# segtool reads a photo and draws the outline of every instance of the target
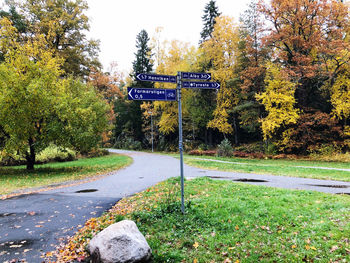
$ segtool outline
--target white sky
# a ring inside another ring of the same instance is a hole
[[[87,14],[90,20],[90,31],[87,38],[100,39],[100,60],[104,67],[107,71],[111,62],[117,62],[119,70],[125,72],[129,72],[132,67],[132,62],[135,58],[136,46],[135,48],[137,34],[144,28],[151,39],[154,34],[157,27],[163,27],[162,38],[170,41],[176,39],[184,42],[188,42],[196,46],[199,41],[200,35],[203,25],[202,18],[204,9],[209,0],[87,0],[89,5],[89,9]],[[237,23],[240,15],[246,9],[251,0],[216,0],[216,4],[222,14],[234,17]],[[3,6],[4,0],[0,0],[0,5]]]
[[[87,0],[90,8],[88,14],[91,26],[90,30],[89,37],[100,40],[100,59],[106,71],[112,61],[118,62],[118,69],[128,73],[132,67],[132,62],[135,58],[136,46],[135,48],[137,34],[144,28],[151,39],[154,34],[157,27],[163,27],[162,38],[170,41],[176,39],[185,42],[189,42],[194,45],[198,44],[203,25],[202,18],[205,6],[210,0]],[[250,0],[216,0],[216,4],[222,14],[234,17],[237,23],[239,19],[239,14],[245,10],[250,2]]]

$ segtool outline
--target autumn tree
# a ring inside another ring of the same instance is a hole
[[[347,41],[347,34],[349,26],[349,20],[347,8],[344,4],[338,1],[320,0],[316,1],[306,0],[273,0],[269,6],[260,0],[259,7],[260,11],[270,23],[271,27],[266,33],[264,40],[265,47],[270,47],[273,51],[272,61],[279,66],[288,76],[289,81],[295,84],[294,98],[295,106],[301,110],[296,127],[309,127],[301,122],[308,119],[310,114],[315,114],[315,119],[324,114],[328,115],[332,110],[332,106],[337,105],[338,89],[338,84],[343,83],[343,76],[349,61],[349,41]],[[324,129],[311,129],[307,132],[314,137],[323,137]],[[288,129],[280,132],[279,137],[286,143],[291,136]],[[308,143],[305,139],[303,143]]]
[[[232,124],[233,119],[231,113],[232,108],[238,103],[238,99],[235,95],[235,87],[227,85],[227,82],[235,78],[234,69],[237,48],[238,36],[238,32],[237,27],[234,23],[232,18],[224,16],[221,16],[217,18],[212,35],[212,38],[203,43],[203,49],[205,49],[209,59],[213,60],[213,66],[211,70],[215,80],[219,81],[221,85],[217,95],[217,103],[213,118],[209,123],[207,127],[215,128],[225,134],[232,134],[234,130]]]
[[[321,110],[325,110],[329,109],[328,98],[323,98],[321,88],[327,80],[335,78],[341,71],[343,66],[350,61],[347,55],[349,48],[349,43],[344,39],[344,35],[348,28],[349,24],[347,9],[345,5],[339,1],[321,0],[316,1],[310,0],[273,0],[269,6],[261,1],[259,6],[260,10],[271,24],[272,27],[265,38],[265,43],[274,49],[274,59],[279,63],[285,67],[293,82],[297,83],[297,88],[295,92],[297,103],[299,107],[313,107]],[[332,68],[328,67],[331,64],[337,64]]]
[[[262,119],[262,129],[265,140],[272,138],[275,133],[280,129],[285,127],[290,124],[294,124],[297,122],[299,115],[299,110],[295,108],[296,101],[294,95],[296,87],[296,84],[290,81],[288,75],[280,68],[276,65],[269,63],[267,66],[267,72],[265,80],[266,84],[266,90],[263,92],[256,95],[257,99],[263,104],[268,114],[265,118]]]
[[[55,50],[50,49],[44,35],[39,35],[26,41],[18,41],[18,32],[6,17],[0,21],[0,49],[6,47],[5,60],[0,66],[0,130],[2,139],[1,149],[9,153],[18,153],[27,160],[27,169],[34,169],[36,155],[51,143],[61,146],[74,148],[82,152],[86,152],[93,147],[96,147],[101,138],[101,133],[106,129],[108,106],[96,93],[94,88],[79,81],[71,78],[66,79],[62,78],[62,71],[61,67],[63,60],[55,55]]]
[[[15,1],[10,1],[11,5],[8,17],[22,34],[24,39],[39,35],[44,35],[47,44],[54,50],[54,55],[62,57],[64,60],[62,67],[65,70],[61,73],[65,75],[74,74],[72,75],[86,78],[89,74],[90,68],[100,68],[101,66],[98,60],[99,42],[94,40],[87,39],[86,33],[89,29],[89,20],[85,13],[88,8],[88,3],[84,0],[64,0],[56,1],[46,0],[42,1],[37,0]],[[17,9],[16,13],[12,12]]]
[[[260,103],[256,99],[255,94],[263,91],[265,85],[264,81],[265,77],[265,64],[269,57],[269,50],[263,46],[262,40],[264,35],[264,31],[265,27],[263,18],[257,7],[257,1],[253,0],[246,11],[241,15],[241,25],[239,29],[239,38],[237,56],[237,60],[235,68],[236,73],[239,79],[239,86],[240,92],[238,105],[232,110],[237,112],[240,126],[244,132],[248,134],[247,137],[255,139],[260,137],[260,129],[259,118],[261,117],[263,110]]]

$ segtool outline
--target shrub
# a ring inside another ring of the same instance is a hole
[[[233,155],[233,147],[231,145],[230,141],[228,139],[224,139],[218,146],[217,155],[221,157],[228,157]]]
[[[70,149],[66,148],[58,147],[55,145],[51,145],[45,149],[38,154],[36,159],[36,163],[40,163],[59,162],[63,162],[76,160],[76,152]]]

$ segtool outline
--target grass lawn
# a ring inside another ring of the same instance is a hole
[[[202,168],[226,171],[242,172],[247,173],[267,174],[284,176],[288,176],[309,178],[333,180],[350,181],[350,163],[335,162],[290,160],[269,160],[253,159],[231,158],[196,156],[184,155],[184,162],[189,165]],[[321,169],[316,167],[321,167],[332,168],[330,169]],[[349,171],[335,170],[337,169],[349,169]],[[224,162],[217,162],[214,160],[222,161]],[[208,159],[206,160],[199,160],[201,159]]]
[[[0,195],[7,194],[14,191],[34,187],[46,186],[73,180],[78,180],[90,177],[96,175],[108,172],[124,167],[132,162],[132,158],[125,156],[112,154],[110,155],[94,158],[79,159],[75,161],[58,163],[52,163],[41,165],[36,165],[34,171],[26,171],[25,166],[7,167],[0,167]]]
[[[58,248],[54,254],[64,262],[77,258],[89,257],[84,249],[89,240],[97,233],[109,225],[124,218],[134,220],[152,248],[154,262],[301,262],[350,262],[350,196],[331,195],[317,192],[277,189],[261,186],[248,185],[224,181],[216,181],[206,178],[199,178],[185,182],[186,215],[182,215],[180,211],[179,178],[173,178],[132,197],[124,199],[108,212],[100,218],[93,218],[86,222],[85,226],[63,247]]]

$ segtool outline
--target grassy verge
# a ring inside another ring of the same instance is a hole
[[[63,262],[79,258],[82,259],[88,257],[85,248],[91,238],[97,233],[109,225],[125,218],[134,220],[152,248],[153,254],[153,262],[312,262],[350,262],[350,197],[307,191],[286,190],[221,181],[214,181],[207,178],[201,178],[185,182],[186,204],[186,215],[180,214],[179,189],[178,179],[171,179],[132,197],[122,200],[112,209],[100,218],[91,218],[65,246],[58,248],[54,255]]]
[[[335,170],[338,169],[350,169],[350,163],[334,162],[287,160],[268,160],[252,159],[230,158],[195,156],[186,155],[184,159],[185,163],[192,166],[208,169],[249,173],[266,174],[309,178],[320,179],[335,180],[350,181],[350,171]],[[224,162],[215,162],[219,160]],[[322,169],[324,168],[331,168],[329,169]]]
[[[112,171],[124,167],[132,162],[132,158],[125,156],[113,154],[95,158],[80,159],[75,161],[58,163],[53,163],[41,165],[36,165],[34,171],[27,171],[24,166],[12,167],[0,167],[0,195],[11,193],[16,190],[20,190],[28,188],[45,186],[65,182],[67,181],[84,179],[92,176]]]

